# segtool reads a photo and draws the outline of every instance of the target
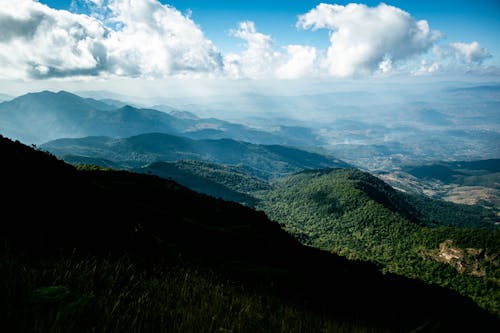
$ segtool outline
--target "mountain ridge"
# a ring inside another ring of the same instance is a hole
[[[158,132],[175,135],[181,135],[197,139],[214,139],[229,138],[262,144],[266,143],[283,144],[300,146],[314,143],[318,139],[311,133],[297,138],[285,132],[273,132],[251,127],[214,118],[200,118],[188,111],[171,110],[164,112],[150,108],[138,108],[119,101],[98,100],[91,98],[84,98],[66,91],[60,91],[56,93],[48,91],[30,93],[17,97],[12,100],[0,103],[0,132],[6,136],[31,144],[37,144],[64,137],[78,137],[106,135],[113,137],[125,137],[147,133]]]
[[[333,157],[329,157],[290,147],[275,145],[260,145],[229,139],[213,139],[197,140],[161,133],[149,133],[125,138],[91,137],[76,139],[58,139],[39,146],[61,157],[68,155],[78,155],[95,158],[102,158],[131,167],[137,167],[159,161],[196,160],[233,165],[242,165],[250,169],[257,176],[267,178],[301,170],[306,168],[337,167],[348,167],[348,164]]]

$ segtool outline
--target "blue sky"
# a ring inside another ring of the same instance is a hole
[[[224,52],[230,51],[239,45],[239,41],[229,35],[230,29],[235,29],[238,23],[245,20],[254,21],[259,31],[271,35],[275,41],[280,45],[295,43],[307,43],[319,47],[328,47],[328,32],[324,30],[315,32],[298,30],[295,26],[298,15],[305,13],[323,1],[295,0],[275,1],[264,1],[260,0],[244,1],[171,0],[167,1],[161,0],[165,4],[170,4],[183,13],[191,9],[193,20],[200,25],[205,34]],[[432,28],[443,32],[446,36],[446,41],[477,41],[492,52],[494,62],[499,63],[500,51],[500,1],[494,0],[459,1],[455,0],[393,1],[388,0],[383,2],[406,11],[411,14],[414,18],[427,20]],[[39,0],[51,7],[61,9],[69,9],[72,1],[68,0]],[[378,5],[381,1],[352,1],[362,3],[372,7]],[[326,3],[345,5],[351,1],[324,1]]]

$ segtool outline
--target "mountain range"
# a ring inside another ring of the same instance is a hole
[[[220,164],[238,165],[248,170],[253,174],[265,178],[274,177],[305,169],[314,169],[326,167],[347,167],[348,164],[338,159],[290,147],[275,145],[259,145],[230,139],[208,140],[194,140],[188,138],[159,133],[150,133],[126,138],[92,137],[54,140],[39,146],[43,149],[63,158],[68,155],[74,162],[80,156],[107,160],[125,167],[139,167],[151,163],[161,161],[194,160],[212,162]]]
[[[160,320],[158,308],[149,306],[149,300],[169,311],[174,311],[170,304],[154,296],[162,291],[155,287],[139,298],[134,298],[139,288],[156,283],[180,265],[194,267],[182,273],[179,284],[172,286],[172,292],[179,290],[184,300],[198,299],[194,285],[188,283],[190,274],[209,277],[207,269],[233,282],[218,286],[219,290],[233,290],[231,285],[241,284],[245,290],[253,290],[262,300],[274,294],[274,303],[268,303],[271,313],[280,304],[290,304],[298,316],[306,311],[322,322],[336,320],[352,330],[363,330],[364,326],[376,331],[424,330],[429,331],[499,331],[499,320],[476,306],[467,299],[447,290],[388,273],[383,275],[373,264],[351,261],[329,253],[301,245],[262,213],[239,205],[195,193],[173,182],[153,176],[119,171],[91,169],[80,171],[45,153],[0,137],[0,153],[3,159],[0,170],[3,191],[12,194],[3,198],[2,240],[2,309],[3,325],[11,330],[50,327],[63,330],[68,327],[89,330],[96,327],[165,329],[174,322]],[[240,316],[231,317],[232,323],[256,331],[274,331],[267,321],[258,321],[258,314],[251,312],[248,320]],[[184,318],[196,323],[196,317],[178,316],[176,323],[182,326]],[[151,316],[148,322],[136,321],[144,315]],[[66,273],[51,277],[62,266]],[[111,271],[101,271],[104,259]],[[81,279],[79,271],[94,278]],[[115,289],[127,290],[127,294],[116,294]],[[129,316],[141,309],[141,317]],[[195,302],[186,311],[192,313]]]
[[[99,100],[88,98],[83,98],[71,93],[63,91],[56,92],[44,91],[36,93],[30,93],[0,104],[0,132],[6,136],[31,144],[38,144],[58,138],[70,138],[92,136],[126,137],[141,134],[155,132],[184,136],[196,139],[212,139],[229,138],[257,143],[297,145],[309,145],[317,140],[313,133],[304,128],[302,136],[289,135],[287,127],[278,127],[272,132],[262,130],[213,118],[202,119],[186,111],[171,109],[166,112],[145,108],[137,108],[116,100],[107,99]]]

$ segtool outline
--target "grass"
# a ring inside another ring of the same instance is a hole
[[[152,272],[147,272],[128,260],[108,260],[94,257],[83,259],[70,258],[35,262],[11,258],[2,258],[0,265],[0,273],[2,277],[0,308],[5,332],[143,332],[330,332],[375,332],[376,330],[357,323],[337,321],[329,316],[286,303],[273,296],[259,294],[234,282],[222,279],[210,272],[201,272],[192,268],[178,267]]]

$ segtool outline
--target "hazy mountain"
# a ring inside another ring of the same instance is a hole
[[[202,119],[187,111],[171,110],[167,113],[151,109],[136,108],[117,100],[107,99],[100,100],[89,98],[83,98],[67,92],[61,91],[57,93],[45,91],[39,93],[30,93],[0,104],[0,132],[7,136],[28,143],[40,143],[59,138],[94,136],[125,137],[145,133],[158,132],[185,136],[197,139],[217,139],[226,138],[263,144],[311,145],[318,141],[314,134],[309,132],[302,132],[298,137],[288,131],[267,132],[258,129],[213,118]]]
[[[151,133],[120,139],[105,137],[89,137],[77,139],[60,139],[49,142],[41,146],[43,148],[61,157],[68,155],[77,155],[94,158],[103,158],[127,167],[136,167],[159,161],[195,160],[242,166],[256,175],[263,177],[277,176],[306,169],[314,169],[326,167],[344,167],[349,166],[344,162],[334,158],[289,147],[276,145],[259,145],[227,139],[213,140],[198,140],[158,133]]]
[[[99,99],[99,101],[114,107],[117,108],[121,108],[128,105],[135,107],[139,107],[133,104],[124,102],[119,100],[111,99]]]
[[[26,142],[39,143],[62,137],[79,137],[91,135],[105,135],[120,137],[154,131],[158,131],[172,133],[176,132],[172,125],[175,121],[174,117],[159,111],[143,109],[138,109],[128,106],[117,109],[112,105],[93,99],[85,99],[73,94],[62,91],[56,93],[46,91],[38,93],[30,93],[0,104],[0,131],[5,135]]]
[[[322,316],[323,320],[342,320],[384,331],[410,330],[416,327],[439,327],[439,331],[467,331],[496,332],[499,326],[498,319],[482,311],[466,299],[446,290],[389,274],[381,274],[375,266],[366,263],[352,262],[329,253],[302,246],[262,214],[234,203],[229,203],[192,192],[173,182],[150,176],[124,172],[92,170],[81,172],[51,156],[0,137],[2,189],[8,193],[24,192],[22,198],[11,194],[3,199],[3,214],[14,218],[2,218],[1,246],[3,282],[0,288],[5,300],[0,303],[4,325],[15,330],[45,327],[69,327],[84,329],[95,327],[122,327],[121,321],[140,328],[134,318],[148,317],[147,327],[159,328],[172,323],[158,316],[158,306],[151,310],[147,304],[152,300],[163,309],[171,309],[165,300],[148,294],[162,293],[156,281],[168,279],[165,271],[179,270],[179,265],[190,266],[173,285],[172,295],[182,290],[182,300],[200,299],[196,289],[189,289],[190,271],[208,278],[216,273],[228,278],[217,290],[226,295],[224,303],[228,309],[245,304],[251,312],[249,303],[240,303],[230,287],[240,285],[243,290],[255,290],[257,299],[274,295],[274,301],[264,308],[272,312],[277,305],[286,303]],[[262,331],[272,330],[267,322],[253,322],[252,314],[253,330]],[[140,297],[136,290],[153,285]],[[62,266],[65,273],[52,278],[52,271],[60,272]],[[139,317],[130,316],[130,311],[139,311]],[[206,299],[210,307],[216,306],[212,299]],[[126,294],[116,294],[115,290],[127,290]],[[125,296],[127,307],[119,306]],[[176,324],[182,323],[179,316],[174,318]],[[293,311],[295,317],[305,310]],[[174,301],[168,293],[168,302]]]

